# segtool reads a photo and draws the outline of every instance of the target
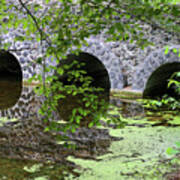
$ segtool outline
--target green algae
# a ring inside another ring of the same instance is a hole
[[[174,119],[170,119],[169,122],[170,124],[175,125],[180,125],[180,116],[173,116],[175,117],[170,117]]]
[[[23,169],[28,172],[33,173],[37,172],[38,171],[39,171],[42,166],[42,164],[34,164],[34,165],[30,167],[26,166],[25,165]]]
[[[110,136],[120,137],[123,139],[120,141],[113,141],[109,149],[110,153],[97,157],[97,161],[91,160],[87,160],[79,159],[72,157],[67,158],[72,161],[81,166],[81,176],[76,179],[81,180],[91,180],[127,180],[165,180],[165,174],[168,172],[174,171],[176,166],[180,168],[180,160],[176,159],[174,162],[169,160],[170,157],[167,155],[166,151],[168,147],[175,147],[174,143],[180,140],[180,128],[178,127],[157,126],[152,127],[163,119],[155,120],[157,121],[148,120],[148,117],[139,119],[133,118],[122,118],[127,124],[125,128],[121,129],[109,129]],[[172,116],[168,114],[164,113],[164,118],[172,123],[180,124],[180,116]],[[151,115],[153,116],[153,112]]]
[[[166,153],[167,147],[175,147],[174,143],[180,140],[179,133],[180,135],[180,127],[160,126],[153,127],[164,120],[173,125],[180,125],[180,116],[170,112],[157,112],[145,111],[146,117],[138,116],[131,118],[124,118],[120,113],[121,107],[113,108],[107,113],[113,116],[114,114],[116,119],[119,118],[118,122],[125,122],[126,124],[125,128],[121,129],[113,129],[109,128],[109,134],[115,137],[122,138],[122,140],[112,142],[112,143],[109,149],[109,153],[102,156],[98,156],[97,160],[90,160],[78,159],[74,157],[70,157],[67,159],[74,162],[82,168],[76,170],[77,173],[81,173],[80,177],[76,177],[76,178],[65,169],[61,168],[52,169],[48,167],[40,167],[36,169],[32,169],[37,165],[31,164],[26,170],[26,164],[18,168],[17,166],[20,162],[14,164],[10,162],[11,166],[7,166],[10,168],[1,168],[0,173],[4,179],[9,171],[15,180],[17,174],[18,179],[48,179],[48,177],[51,179],[60,179],[65,177],[61,174],[67,174],[66,179],[101,180],[137,180],[145,179],[150,180],[164,180],[164,174],[173,170],[174,170],[173,165],[180,165],[179,159],[172,161],[167,161],[169,157]],[[8,119],[5,119],[1,122],[6,123]],[[14,171],[18,169],[19,175]],[[15,170],[10,170],[15,166],[16,166]],[[31,170],[34,172],[28,172],[27,169]],[[108,118],[103,120],[107,122]],[[2,167],[6,167],[2,163]],[[10,179],[12,177],[6,176]],[[20,177],[24,175],[24,177],[20,178]]]
[[[111,97],[116,98],[128,99],[128,100],[132,99],[130,100],[134,99],[138,99],[142,98],[142,92],[130,90],[124,90],[126,89],[122,90],[111,90]]]

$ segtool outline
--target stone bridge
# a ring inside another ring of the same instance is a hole
[[[92,71],[95,74],[102,71],[106,71],[106,79],[105,77],[98,78],[95,76],[93,77],[99,79],[101,82],[101,78],[105,81],[110,81],[111,89],[121,89],[127,86],[132,86],[133,89],[142,91],[146,88],[146,84],[152,73],[163,65],[167,63],[179,62],[180,57],[171,50],[166,54],[164,53],[165,49],[162,47],[165,45],[169,45],[170,49],[175,48],[180,49],[180,45],[174,45],[179,43],[179,40],[174,37],[167,42],[160,43],[155,46],[147,47],[144,51],[134,45],[127,42],[107,42],[101,37],[96,36],[89,39],[87,41],[89,45],[87,46],[83,46],[81,50],[84,54],[83,58],[87,60],[87,67],[90,61],[94,61],[87,68],[88,73]],[[22,78],[24,82],[31,77],[36,73],[42,73],[41,66],[33,60],[42,55],[39,48],[38,50],[38,43],[34,42],[27,41],[23,42],[13,42],[14,33],[10,33],[2,36],[1,39],[4,39],[4,43],[10,42],[12,45],[8,51],[1,51],[0,56],[0,75],[4,74],[6,76],[12,74],[18,78]],[[46,59],[47,65],[56,65],[54,61],[50,59]],[[173,69],[173,67],[171,71],[177,71],[177,68]],[[80,57],[76,56],[77,61]],[[157,38],[159,38],[157,34]]]
[[[152,92],[155,94],[156,90],[160,93],[161,89],[165,89],[168,79],[173,72],[180,71],[180,67],[179,62],[180,58],[177,54],[173,52],[172,48],[177,48],[180,52],[180,36],[171,32],[168,32],[162,29],[156,28],[148,24],[142,23],[142,27],[145,33],[145,38],[154,44],[154,46],[149,46],[142,50],[135,43],[131,43],[127,41],[117,42],[106,42],[106,37],[103,32],[96,36],[91,36],[87,41],[89,46],[83,46],[81,49],[81,55],[75,57],[77,60],[81,61],[82,57],[87,61],[86,69],[88,74],[92,74],[96,84],[102,85],[104,87],[110,86],[111,90],[120,90],[126,87],[132,87],[133,90],[144,91],[145,96]],[[36,73],[42,73],[41,66],[34,60],[41,56],[41,50],[38,48],[39,44],[35,41],[29,41],[25,40],[24,42],[18,41],[14,41],[15,37],[23,35],[24,33],[22,28],[18,27],[17,29],[12,29],[6,34],[1,35],[0,39],[1,43],[9,43],[10,45],[8,51],[0,51],[0,72],[1,78],[4,76],[8,76],[26,81]],[[46,61],[47,65],[58,65],[49,57]],[[164,53],[164,47],[168,45],[171,48],[167,54]],[[2,23],[6,23],[9,19],[4,19]]]

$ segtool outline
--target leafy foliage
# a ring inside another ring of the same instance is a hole
[[[160,108],[163,109],[163,108],[165,109],[172,110],[176,110],[180,108],[180,103],[176,98],[172,97],[171,97],[166,94],[167,95],[165,95],[160,99],[157,100],[153,99],[154,100],[150,99],[146,99],[140,100],[138,101],[142,102],[143,106],[148,109],[155,110],[159,110]]]
[[[49,120],[53,118],[53,112],[57,109],[58,103],[61,99],[65,98],[67,94],[71,94],[72,96],[83,95],[83,102],[86,108],[79,108],[73,109],[70,119],[71,124],[67,129],[73,129],[79,126],[82,119],[86,117],[89,114],[93,114],[87,108],[91,107],[94,113],[103,102],[100,102],[94,92],[102,91],[102,89],[90,88],[91,79],[83,74],[87,72],[77,71],[68,71],[69,79],[72,83],[70,86],[64,86],[62,82],[57,81],[58,77],[56,75],[50,76],[48,74],[52,69],[62,76],[71,65],[67,65],[63,67],[46,66],[46,65],[49,58],[55,59],[57,63],[66,58],[67,53],[78,54],[83,44],[87,45],[86,39],[92,35],[97,35],[103,30],[108,36],[107,40],[113,40],[118,41],[127,40],[131,42],[136,42],[142,49],[150,43],[143,36],[143,31],[140,25],[140,22],[148,23],[163,29],[177,33],[179,32],[179,26],[174,22],[177,22],[180,11],[179,7],[175,5],[171,5],[167,0],[158,0],[154,1],[148,0],[112,0],[108,1],[100,0],[63,0],[51,1],[47,0],[42,3],[27,1],[26,4],[23,0],[9,1],[1,0],[0,15],[1,22],[5,21],[7,17],[6,23],[1,23],[0,33],[7,33],[12,29],[23,30],[23,33],[15,37],[14,42],[29,40],[36,40],[38,45],[41,49],[42,57],[35,59],[34,61],[42,66],[43,70],[42,75],[35,75],[30,81],[37,80],[42,82],[42,85],[36,89],[37,94],[47,97],[40,111],[40,112],[45,118],[45,122],[51,127],[46,129],[48,130],[54,128],[56,129],[56,125]],[[88,124],[91,127],[98,124],[99,116]],[[12,43],[1,44],[1,48],[9,50]],[[74,84],[75,81],[81,81],[82,85],[79,87]]]
[[[178,153],[180,153],[180,142],[177,142],[175,143],[176,147],[177,148],[173,148],[169,147],[166,151],[167,154],[170,155],[174,155]]]
[[[173,73],[168,81],[169,81],[167,87],[169,88],[173,88],[176,94],[176,97],[172,97],[166,94],[161,98],[157,99],[145,99],[139,101],[142,102],[144,107],[148,109],[159,110],[159,108],[165,108],[171,110],[175,110],[180,109],[180,104],[179,100],[180,96],[180,81],[178,80],[180,76],[180,72],[177,72]]]

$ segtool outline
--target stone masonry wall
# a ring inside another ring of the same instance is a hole
[[[154,43],[154,46],[149,46],[142,50],[134,43],[130,44],[128,41],[116,42],[106,42],[106,37],[103,32],[97,36],[93,36],[88,39],[89,46],[84,46],[82,49],[83,52],[87,52],[96,57],[104,64],[109,74],[111,83],[111,89],[121,89],[126,86],[133,86],[134,90],[135,89],[143,90],[142,85],[138,83],[137,79],[143,79],[142,75],[147,78],[146,74],[137,73],[144,63],[149,57],[154,58],[154,61],[160,61],[161,58],[157,59],[151,55],[155,50],[160,49],[167,45],[170,46],[180,45],[180,36],[172,33],[167,32],[159,28],[155,28],[148,24],[141,23],[142,27],[144,30],[146,39]],[[15,55],[15,56],[20,63],[23,73],[23,79],[26,80],[31,77],[35,73],[42,73],[41,66],[34,62],[36,58],[41,56],[41,51],[38,47],[40,45],[36,42],[35,38],[31,41],[15,42],[14,39],[16,37],[25,34],[21,26],[16,29],[9,29],[9,33],[3,34],[0,38],[0,43],[10,43],[11,45],[9,49],[10,52]],[[49,58],[46,60],[48,64],[56,65],[56,63]],[[162,49],[157,56],[164,56]],[[6,23],[8,21],[8,17],[3,19],[3,23]],[[143,66],[144,70],[148,72],[148,67]]]

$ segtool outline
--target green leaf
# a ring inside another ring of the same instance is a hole
[[[168,149],[167,147],[166,153],[169,155],[174,155],[178,153],[179,151],[170,147]]]
[[[72,111],[72,115],[75,116],[75,115],[77,111],[78,110],[74,108]]]
[[[175,143],[178,148],[180,148],[180,142],[177,142]]]
[[[79,124],[80,124],[80,120],[83,118],[80,116],[76,116],[76,123]]]
[[[124,32],[124,28],[123,24],[119,22],[119,23],[116,24],[116,28],[117,28],[119,32]]]
[[[29,167],[25,166],[23,169],[28,172],[33,173],[39,171],[40,167],[42,167],[42,164],[34,164],[33,166]]]
[[[24,41],[25,39],[25,37],[23,36],[16,36],[15,39],[17,41]]]
[[[71,94],[74,96],[77,95],[77,91],[75,91]]]
[[[86,102],[85,105],[85,107],[89,107],[91,103],[90,102]]]
[[[173,52],[176,53],[179,51],[175,48],[173,48]]]
[[[94,126],[94,122],[93,121],[89,123],[88,126],[90,128]]]
[[[180,72],[176,72],[176,77],[180,77]]]
[[[168,54],[169,50],[169,46],[166,46],[165,49],[164,53],[166,54],[164,55]]]
[[[49,126],[48,128],[47,126],[44,130],[44,132],[49,132],[50,130]]]
[[[64,74],[64,70],[62,68],[58,68],[57,71],[57,72],[59,75],[63,75]]]
[[[124,16],[128,19],[130,19],[132,17],[128,14],[127,14]]]

